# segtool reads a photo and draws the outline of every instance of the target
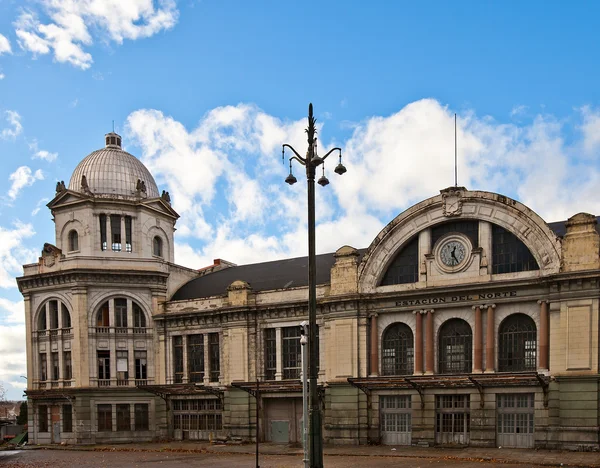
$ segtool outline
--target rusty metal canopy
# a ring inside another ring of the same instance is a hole
[[[192,383],[188,383],[184,384],[147,385],[139,385],[137,388],[154,394],[166,400],[167,398],[175,396],[192,396],[213,395],[222,398],[224,391],[222,388],[210,386],[200,385]]]

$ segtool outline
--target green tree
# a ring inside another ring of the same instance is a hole
[[[28,411],[27,402],[25,401],[21,404],[20,408],[20,412],[17,418],[17,424],[22,425],[28,424],[27,423],[28,417]]]

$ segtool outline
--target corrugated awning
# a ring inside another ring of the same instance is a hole
[[[192,396],[213,395],[222,399],[224,391],[222,388],[210,386],[200,385],[192,383],[185,384],[176,384],[154,385],[141,385],[136,387],[141,390],[148,391],[166,400],[167,398],[175,396]]]
[[[245,391],[256,397],[257,390],[261,393],[302,393],[302,385],[300,380],[283,380],[279,381],[261,381],[258,385],[256,381],[252,382],[232,382],[231,386]],[[323,389],[323,385],[318,385],[317,388],[322,397]]]

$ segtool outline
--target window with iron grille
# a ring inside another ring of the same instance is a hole
[[[459,319],[451,319],[444,323],[440,329],[439,336],[439,373],[470,373],[472,370],[472,329],[466,321]]]
[[[220,399],[196,399],[194,400],[173,400],[173,426],[175,430],[191,431],[210,431],[222,429],[222,406]]]
[[[135,404],[134,408],[135,422],[135,431],[149,430],[149,413],[148,404]]]
[[[130,416],[130,404],[117,404],[116,407],[117,427],[117,431],[131,431]]]
[[[97,411],[98,431],[101,432],[108,431],[112,431],[112,404],[101,404],[97,406]]]
[[[190,382],[202,382],[204,378],[204,336],[200,334],[196,335],[187,335],[187,346],[188,368],[188,377]]]
[[[72,405],[62,405],[62,422],[63,426],[62,431],[65,432],[72,432]]]
[[[517,272],[535,270],[539,270],[539,266],[527,246],[512,233],[499,226],[492,224],[492,273],[497,274]]]
[[[147,351],[134,351],[135,363],[135,380],[143,380],[147,379]]]
[[[396,323],[389,327],[384,333],[382,343],[382,371],[383,375],[405,375],[413,373],[413,366],[414,360],[413,355],[414,351],[413,334],[411,329],[406,324],[400,323]]]
[[[406,244],[392,262],[388,268],[380,285],[385,285],[404,284],[417,282],[419,278],[418,245],[418,236],[416,236]]]
[[[265,362],[264,366],[265,370],[265,380],[275,380],[276,368],[276,357],[277,353],[276,334],[276,328],[269,328],[264,330],[265,348]]]
[[[48,432],[48,406],[46,405],[39,405],[38,408],[38,428],[39,432]]]
[[[536,360],[537,342],[537,333],[535,322],[527,315],[518,313],[511,315],[504,320],[500,326],[499,333],[499,350],[498,363],[500,372],[514,372],[535,370],[537,366]]]
[[[210,382],[218,382],[220,373],[220,360],[219,337],[219,333],[209,333],[209,343],[210,365]]]
[[[183,381],[184,370],[183,355],[183,336],[173,336],[173,363],[174,379],[174,383],[182,383]]]
[[[431,232],[431,241],[432,247],[441,238],[447,234],[452,233],[462,233],[468,237],[472,244],[473,248],[477,248],[479,245],[479,221],[476,220],[472,221],[466,221],[455,221],[439,224],[432,227]]]
[[[283,366],[283,379],[299,379],[301,372],[301,355],[300,332],[300,327],[297,326],[282,328]]]

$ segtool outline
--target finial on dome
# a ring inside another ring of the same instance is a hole
[[[122,144],[122,139],[120,135],[119,135],[113,131],[113,132],[109,133],[105,135],[105,147],[109,148],[117,148],[121,149],[122,147],[121,142]]]

